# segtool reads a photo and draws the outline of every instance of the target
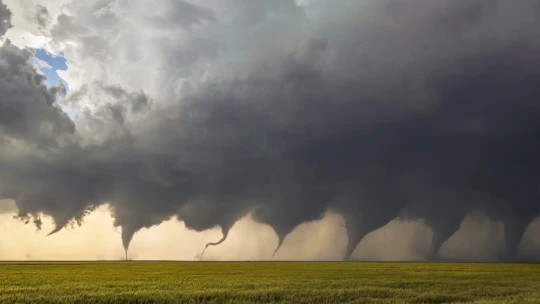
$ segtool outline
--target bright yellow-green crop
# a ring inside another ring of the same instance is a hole
[[[517,303],[540,303],[540,265],[527,264],[416,263],[299,262],[128,262],[36,263],[0,263],[0,303],[229,303]]]

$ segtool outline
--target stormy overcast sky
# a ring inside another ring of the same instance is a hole
[[[197,259],[394,259],[411,260],[436,259],[500,260],[539,259],[540,247],[540,158],[540,3],[536,0],[154,0],[0,0],[0,255],[0,259],[119,259],[129,250],[131,258]]]

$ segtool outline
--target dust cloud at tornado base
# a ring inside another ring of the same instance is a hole
[[[512,261],[523,257],[519,252],[524,233],[540,214],[539,191],[540,77],[539,4],[535,1],[382,0],[378,1],[206,1],[199,2],[159,0],[152,16],[143,2],[119,1],[112,3],[89,1],[66,1],[66,7],[51,17],[45,0],[24,16],[34,16],[35,32],[46,37],[49,51],[64,53],[69,69],[60,74],[71,87],[43,85],[45,79],[30,62],[34,52],[6,41],[0,49],[0,146],[0,198],[17,201],[18,218],[43,230],[46,216],[53,217],[54,226],[46,231],[52,237],[74,222],[85,227],[84,219],[103,206],[110,206],[114,226],[120,228],[123,247],[127,250],[136,232],[157,226],[175,216],[187,229],[200,232],[217,228],[221,233],[203,256],[226,244],[238,222],[250,214],[252,221],[270,226],[277,237],[275,258],[280,257],[295,232],[330,213],[341,215],[347,241],[340,258],[348,259],[384,227],[393,227],[397,221],[416,232],[406,241],[413,252],[409,257],[434,259],[445,256],[444,246],[457,237],[453,255],[462,255],[469,241],[460,241],[457,232],[464,222],[470,231],[489,230],[477,237],[489,240],[488,253],[477,250],[476,255]],[[0,2],[0,35],[18,29],[15,5],[12,12]],[[424,222],[431,234],[410,223]],[[423,235],[428,248],[413,240]],[[65,114],[70,108],[76,115]]]

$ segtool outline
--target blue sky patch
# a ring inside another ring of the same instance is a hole
[[[45,84],[47,87],[54,86],[58,85],[59,80],[61,80],[66,88],[69,93],[69,87],[67,82],[62,79],[58,76],[57,71],[62,70],[67,70],[67,61],[64,57],[62,52],[58,55],[54,55],[42,49],[38,49],[35,53],[35,57],[33,61],[34,65],[47,77]],[[76,116],[78,112],[70,108],[63,106],[61,106],[65,113],[72,118]],[[58,101],[62,96],[57,96]]]
[[[41,71],[47,78],[45,85],[49,86],[58,85],[59,77],[57,73],[58,70],[67,70],[67,62],[62,53],[58,55],[53,55],[42,49],[37,49],[35,55],[35,57],[40,60],[36,63]],[[64,80],[64,84],[67,88],[67,84]],[[39,62],[41,60],[41,65]],[[42,63],[46,63],[46,65]]]

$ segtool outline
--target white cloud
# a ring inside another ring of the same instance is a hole
[[[38,58],[35,57],[31,59],[33,63],[34,63],[36,68],[39,69],[45,68],[50,69],[52,68],[47,62]]]

